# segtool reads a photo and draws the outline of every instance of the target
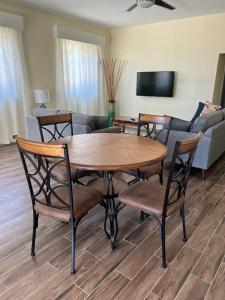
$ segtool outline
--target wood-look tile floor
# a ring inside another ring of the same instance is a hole
[[[140,225],[138,212],[128,207],[124,208],[119,215],[119,225],[118,248],[112,251],[103,231],[104,210],[100,207],[95,208],[83,219],[78,228],[77,259],[77,271],[76,275],[70,275],[70,226],[45,217],[41,217],[37,234],[36,257],[32,258],[30,252],[32,217],[30,196],[18,153],[15,146],[0,147],[0,300],[11,299],[15,300],[32,299],[39,299],[44,300],[53,299],[62,300],[75,299],[79,300],[88,299],[107,300],[114,299],[157,300],[161,299],[170,300],[197,300],[201,299],[212,300],[225,300],[225,294],[225,155],[210,169],[206,182],[201,180],[200,172],[192,172],[187,192],[186,203],[186,216],[188,236],[188,243],[182,243],[182,232],[178,214],[167,220],[167,255],[169,264],[166,270],[161,268],[159,231],[156,224],[152,219],[148,219]]]

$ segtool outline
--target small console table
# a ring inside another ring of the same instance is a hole
[[[132,127],[137,128],[138,124],[138,117],[134,118],[130,117],[118,117],[113,120],[113,125],[116,126],[120,126],[121,128],[121,132],[124,133],[126,132],[126,126],[128,127]]]

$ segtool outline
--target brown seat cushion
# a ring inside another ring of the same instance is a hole
[[[154,214],[162,217],[163,209],[165,191],[165,188],[161,185],[156,183],[143,181],[133,185],[124,192],[119,194],[119,200],[125,204],[133,207],[150,214]],[[168,205],[167,210],[167,215],[171,214],[181,207],[184,201],[184,197],[183,196],[175,202]],[[175,188],[170,195],[170,202],[174,201],[177,193]]]
[[[96,178],[90,181],[89,180],[88,186],[92,187],[103,193],[106,197],[108,189],[108,180],[105,176],[104,178]],[[122,179],[118,178],[114,176],[113,179],[114,190],[114,194],[118,194],[126,190],[128,186],[127,182],[126,182]]]
[[[73,200],[75,218],[78,219],[87,213],[91,209],[101,202],[103,198],[103,194],[97,190],[92,188],[75,184],[73,187],[73,194],[74,202]],[[57,197],[52,194],[51,197],[51,205],[55,207],[47,206],[45,200],[41,201],[42,203],[36,201],[35,206],[35,210],[39,213],[64,221],[70,221],[70,210],[65,207],[57,198]],[[68,188],[60,187],[55,190],[57,194],[65,203],[69,204]]]
[[[160,173],[162,169],[161,163],[158,163],[153,165],[145,167],[138,169],[140,170],[140,174],[141,178],[146,179],[152,176]]]
[[[161,163],[159,163],[149,166],[143,167],[139,169],[140,173],[140,177],[143,179],[147,179],[152,176],[160,173],[162,169]],[[127,173],[133,174],[131,175],[137,176],[138,173],[137,169],[132,169],[134,170],[131,170]]]
[[[73,181],[76,177],[76,179],[80,179],[86,176],[92,175],[94,172],[95,171],[91,171],[84,169],[78,169],[71,166],[71,177]],[[52,171],[52,174],[60,179],[64,181],[67,180],[67,170],[65,166],[66,165],[60,164],[56,166],[55,166]]]

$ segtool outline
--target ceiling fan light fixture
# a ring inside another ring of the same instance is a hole
[[[137,0],[137,6],[143,8],[149,8],[149,7],[153,6],[155,1],[151,0],[153,1],[149,0]]]

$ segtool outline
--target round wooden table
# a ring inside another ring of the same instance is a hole
[[[133,169],[151,165],[161,161],[167,156],[167,147],[158,141],[149,138],[131,135],[107,133],[94,133],[92,134],[74,135],[74,136],[61,139],[53,143],[60,143],[64,142],[68,144],[70,162],[74,167],[81,168],[85,168],[90,170],[109,171],[115,171]]]
[[[83,168],[91,170],[102,171],[107,174],[108,182],[108,191],[103,204],[106,210],[106,215],[104,227],[107,237],[111,239],[111,243],[113,250],[116,246],[115,243],[118,232],[117,212],[121,209],[120,203],[116,204],[114,199],[116,196],[113,184],[113,173],[116,171],[128,170],[148,166],[162,161],[167,156],[167,147],[158,141],[149,138],[131,135],[106,133],[95,133],[91,134],[76,135],[55,141],[54,143],[65,143],[68,145],[69,155],[71,165],[77,168]],[[107,230],[107,222],[109,219],[110,231]]]

